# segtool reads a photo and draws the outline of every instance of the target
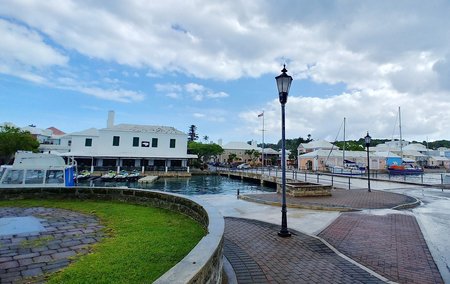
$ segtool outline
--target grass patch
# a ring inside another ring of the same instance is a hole
[[[21,248],[28,248],[39,247],[47,245],[48,243],[54,239],[54,237],[52,236],[46,236],[33,240],[26,240],[21,242],[20,245]]]
[[[50,275],[47,283],[151,283],[158,278],[187,255],[206,233],[200,224],[186,216],[177,213],[162,209],[115,202],[67,200],[17,200],[13,201],[0,201],[0,206],[17,207],[50,207],[67,209],[95,215],[101,219],[110,237],[104,238],[101,242],[94,245],[92,253],[80,256],[78,260],[62,271]]]

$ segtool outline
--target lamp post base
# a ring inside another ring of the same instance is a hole
[[[286,237],[291,237],[291,233],[290,232],[286,230],[287,231],[280,230],[280,232],[278,232],[278,236],[285,238]]]

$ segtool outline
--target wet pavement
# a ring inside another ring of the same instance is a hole
[[[226,218],[225,237],[225,248],[224,253],[234,269],[238,283],[369,283],[383,283],[385,282],[360,267],[342,258],[334,252],[320,240],[299,232],[291,231],[292,236],[288,238],[282,238],[277,235],[279,227],[275,225],[254,220],[231,218]]]
[[[390,280],[400,283],[444,283],[424,239],[418,224],[414,216],[405,214],[371,215],[363,213],[345,213],[339,217],[319,235],[339,251],[352,259],[378,273]]]
[[[0,218],[13,222],[0,227],[2,231],[0,238],[0,283],[32,283],[45,281],[44,274],[61,270],[75,260],[75,256],[79,256],[88,253],[91,245],[101,240],[104,236],[103,227],[95,217],[77,212],[59,209],[38,207],[32,208],[20,208],[0,207]],[[31,231],[17,233],[17,229],[26,229],[17,227],[24,224],[17,222],[17,217],[36,219],[42,227],[30,227]],[[12,226],[14,222],[16,227]]]
[[[245,201],[230,197],[220,196],[212,197],[201,197],[219,208],[223,215],[237,218],[226,218],[225,247],[225,254],[235,271],[238,283],[369,283],[373,281],[405,283],[444,283],[419,226],[411,210],[390,210],[403,205],[414,206],[420,205],[417,199],[405,195],[374,190],[370,193],[365,190],[334,190],[331,198],[288,198],[287,202],[292,208],[288,208],[288,227],[295,233],[288,240],[278,237],[279,224],[281,217],[279,204],[281,199],[280,194],[256,194],[246,195]],[[360,212],[342,213],[324,210],[334,210],[338,208],[364,210]],[[336,263],[336,259],[353,266],[342,269]],[[321,238],[314,239],[322,245],[307,245],[315,235]],[[323,210],[308,210],[298,208],[313,208]],[[333,249],[325,249],[327,242]]]
[[[399,206],[408,206],[412,207],[418,205],[419,201],[415,198],[400,194],[393,193],[375,190],[369,192],[366,190],[360,190],[354,189],[350,190],[342,189],[332,189],[332,196],[314,197],[307,197],[299,198],[286,196],[286,202],[288,207],[333,210],[345,211],[346,209],[351,210],[378,209],[386,209],[395,208]],[[281,194],[273,193],[266,194],[246,194],[241,197],[254,202],[271,203],[279,204],[281,201]]]

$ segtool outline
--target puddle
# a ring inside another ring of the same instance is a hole
[[[34,233],[38,232],[45,231],[45,227],[41,224],[41,220],[33,216],[27,216],[25,217],[6,217],[0,218],[0,236],[9,235],[19,234]]]

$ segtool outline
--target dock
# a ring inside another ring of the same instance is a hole
[[[158,176],[146,176],[144,177],[139,179],[138,182],[140,184],[148,184],[152,183],[158,179],[160,177]]]

